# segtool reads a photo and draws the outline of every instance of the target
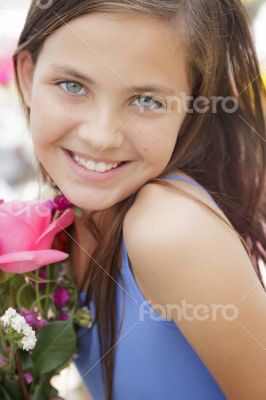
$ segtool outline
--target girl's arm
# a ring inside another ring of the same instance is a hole
[[[137,206],[128,212],[124,226],[124,235],[129,256],[132,262],[132,266],[141,282],[144,293],[148,293],[152,304],[162,304],[167,311],[167,305],[178,307],[183,310],[181,317],[175,311],[170,315],[214,377],[229,400],[260,400],[266,397],[266,295],[241,242],[236,234],[209,212],[189,199],[182,196],[169,194],[154,185],[147,197],[143,197]]]

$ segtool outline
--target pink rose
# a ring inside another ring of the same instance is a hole
[[[70,255],[57,250],[51,249],[55,235],[73,223],[74,219],[74,215],[72,209],[68,209],[56,220],[52,221],[52,211],[47,202],[25,201],[15,201],[7,203],[0,201],[0,269],[8,273],[26,273],[38,269],[43,266],[64,260]]]
[[[10,57],[5,57],[7,58],[0,59],[0,85],[7,86],[8,86],[13,79],[14,77],[14,72],[12,58]]]

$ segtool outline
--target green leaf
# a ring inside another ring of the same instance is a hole
[[[22,394],[18,379],[13,379],[6,383],[4,385],[4,389],[9,396],[10,394],[10,398],[13,400],[19,400],[23,399],[23,394]],[[7,398],[8,400],[8,397]]]
[[[0,284],[3,283],[4,283],[10,279],[15,275],[13,274],[7,273],[1,270],[0,271]]]
[[[12,400],[11,396],[6,392],[5,388],[1,385],[0,388],[0,399],[7,400]]]
[[[33,393],[34,394],[30,396],[31,400],[47,400],[47,397],[46,399],[45,394],[43,390],[43,385],[37,385]]]
[[[23,371],[32,371],[33,369],[33,363],[30,354],[28,352],[20,350],[18,350],[20,359],[22,366]]]
[[[45,391],[47,398],[46,396],[46,400],[48,397],[49,399],[54,398],[58,396],[58,390],[55,389],[50,383],[49,381],[47,385],[46,386]]]
[[[21,274],[17,274],[12,276],[10,281],[9,284],[12,288],[16,288],[16,286],[21,286],[25,281],[25,277]]]
[[[43,375],[40,380],[37,384],[33,389],[31,387],[31,392],[30,399],[33,400],[45,400],[49,399],[53,397],[57,397],[58,395],[58,391],[51,385],[50,380],[52,376],[50,375]]]
[[[30,396],[31,400],[47,400],[46,394],[44,393],[43,389],[43,385],[37,385],[33,393],[34,394]]]
[[[2,315],[6,311],[8,302],[8,297],[7,288],[3,289],[4,288],[0,288],[0,314]],[[6,285],[7,287],[9,286],[7,285]]]
[[[23,284],[18,290],[16,295],[16,299],[17,305],[21,308],[25,308],[30,309],[32,305],[36,299],[36,292],[35,288],[27,283]]]
[[[37,374],[40,375],[53,371],[68,361],[66,360],[71,360],[72,355],[76,352],[76,336],[72,321],[54,321],[45,326],[38,332],[37,343],[32,354],[32,358],[34,365],[34,369]]]

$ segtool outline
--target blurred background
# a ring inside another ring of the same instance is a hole
[[[0,133],[1,137],[0,148],[0,197],[6,201],[17,199],[26,200],[36,199],[38,195],[38,186],[36,177],[35,164],[30,135],[27,129],[25,118],[18,100],[14,82],[14,74],[12,62],[12,55],[16,46],[19,35],[23,27],[27,12],[30,4],[30,0],[0,0]],[[265,42],[266,34],[266,0],[246,0],[244,2],[249,11],[252,22],[253,32],[263,75],[266,85],[266,46]],[[60,395],[66,399],[78,400],[83,398],[80,380],[74,365],[68,369],[63,371],[60,377],[55,379],[54,384],[60,391]]]

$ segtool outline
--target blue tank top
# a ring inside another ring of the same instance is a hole
[[[124,285],[119,280],[117,287],[117,328],[125,312],[122,327],[114,349],[115,353],[115,363],[113,379],[113,400],[160,400],[164,399],[171,400],[225,400],[225,396],[212,375],[174,322],[161,316],[144,297],[135,280],[130,265],[124,240],[122,237],[122,260],[121,273]],[[90,330],[80,329],[78,335],[78,347],[79,355],[75,360],[75,364],[85,385],[92,396],[93,400],[105,400],[101,371],[99,346],[97,334],[97,326],[95,323]],[[185,177],[172,175],[164,175],[159,178],[178,179],[194,184],[209,193],[200,184],[193,180]],[[95,308],[92,301],[89,308],[94,319],[95,313]],[[80,295],[81,301],[84,301],[86,295],[83,291]],[[209,194],[213,202],[217,204]]]

